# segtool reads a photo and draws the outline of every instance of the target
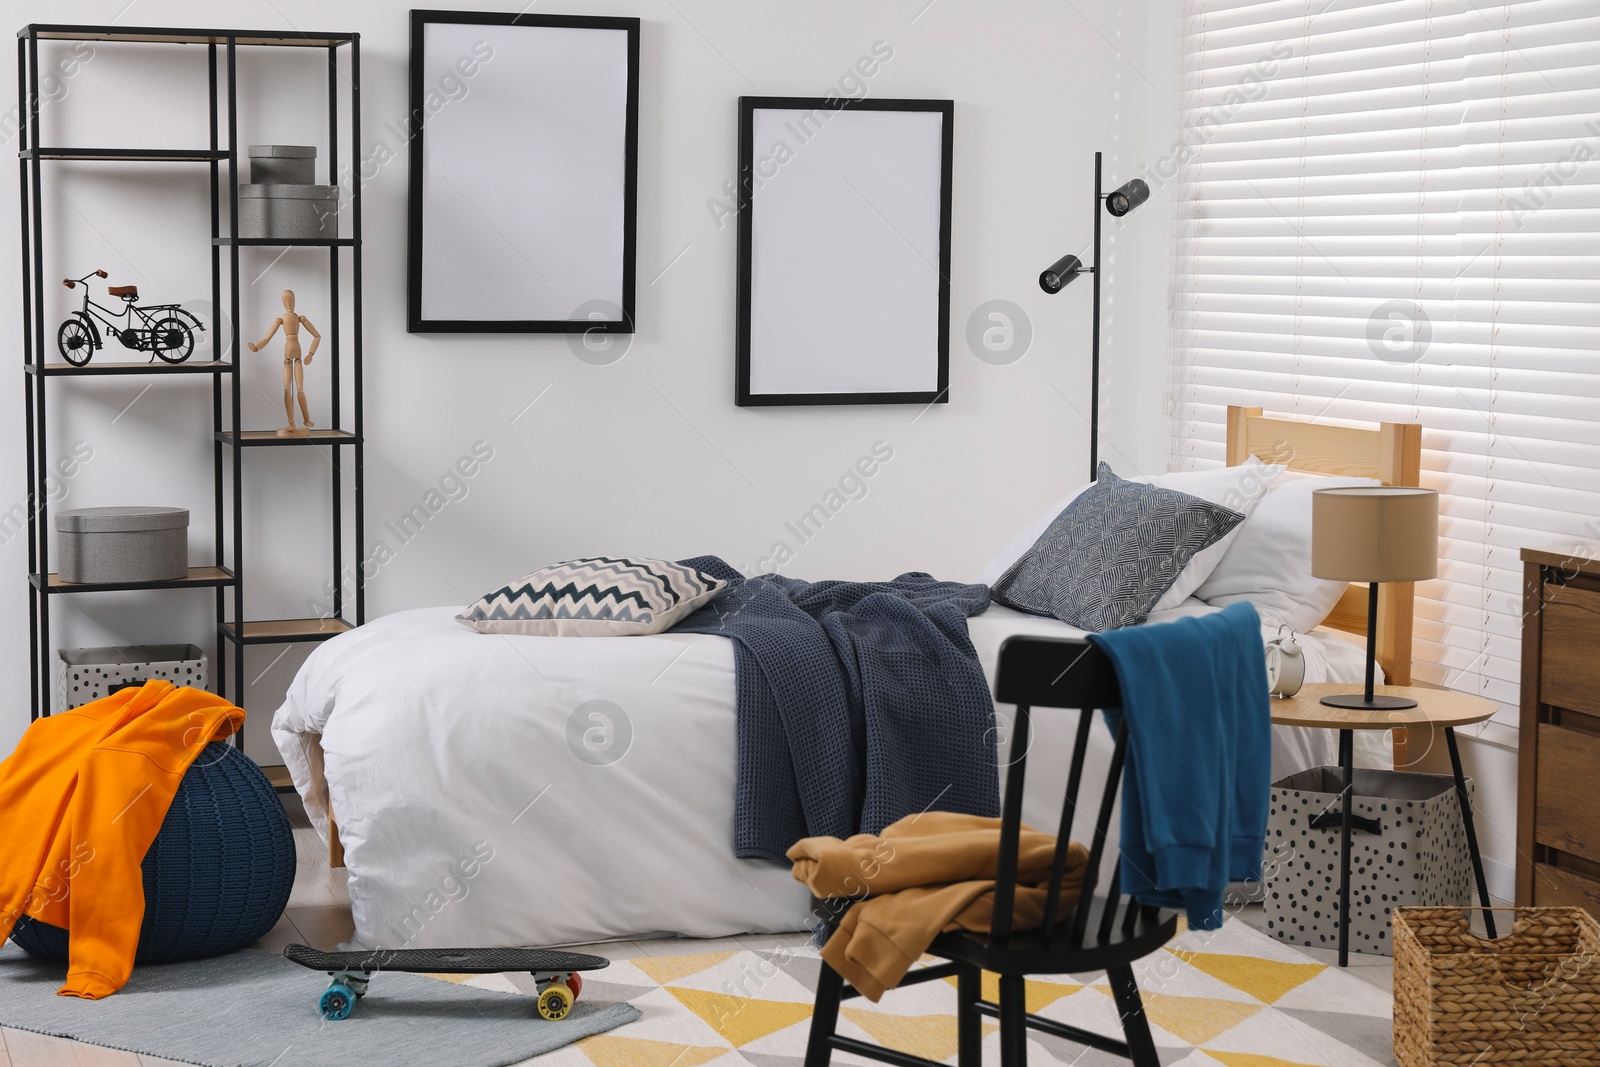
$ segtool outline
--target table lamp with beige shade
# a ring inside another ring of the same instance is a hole
[[[1438,494],[1433,490],[1395,486],[1365,486],[1316,490],[1313,494],[1312,574],[1319,579],[1369,583],[1365,693],[1322,697],[1321,703],[1334,707],[1369,710],[1415,708],[1415,699],[1374,694],[1379,583],[1424,581],[1437,576],[1438,548]]]

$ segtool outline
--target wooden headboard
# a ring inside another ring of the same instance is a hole
[[[1383,422],[1371,430],[1264,417],[1261,408],[1230,406],[1227,411],[1226,463],[1237,466],[1253,454],[1266,463],[1284,464],[1292,469],[1323,474],[1376,478],[1386,485],[1415,487],[1420,485],[1421,424]],[[1379,592],[1377,660],[1382,665],[1387,684],[1411,685],[1414,596],[1414,583],[1384,583]],[[1365,637],[1368,590],[1365,584],[1352,584],[1322,624]]]

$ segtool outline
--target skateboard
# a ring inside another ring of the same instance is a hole
[[[382,971],[433,974],[481,974],[520,971],[530,972],[538,985],[537,1012],[543,1018],[557,1022],[569,1013],[583,986],[579,972],[606,968],[610,961],[593,955],[534,949],[401,949],[326,953],[295,943],[284,950],[285,958],[305,968],[327,972],[333,981],[318,1001],[321,1017],[333,1022],[347,1018],[364,995],[374,974]]]

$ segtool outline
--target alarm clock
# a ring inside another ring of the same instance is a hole
[[[1304,653],[1293,630],[1287,627],[1280,627],[1278,636],[1265,644],[1266,667],[1269,691],[1272,695],[1285,698],[1295,695],[1304,683],[1305,675],[1305,660]]]

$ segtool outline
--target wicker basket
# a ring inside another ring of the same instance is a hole
[[[1525,1067],[1600,1067],[1600,923],[1582,909],[1569,907],[1503,909],[1515,915],[1511,934],[1491,941],[1471,933],[1468,908],[1399,908],[1394,911],[1394,1056],[1400,1067],[1516,1064]]]

